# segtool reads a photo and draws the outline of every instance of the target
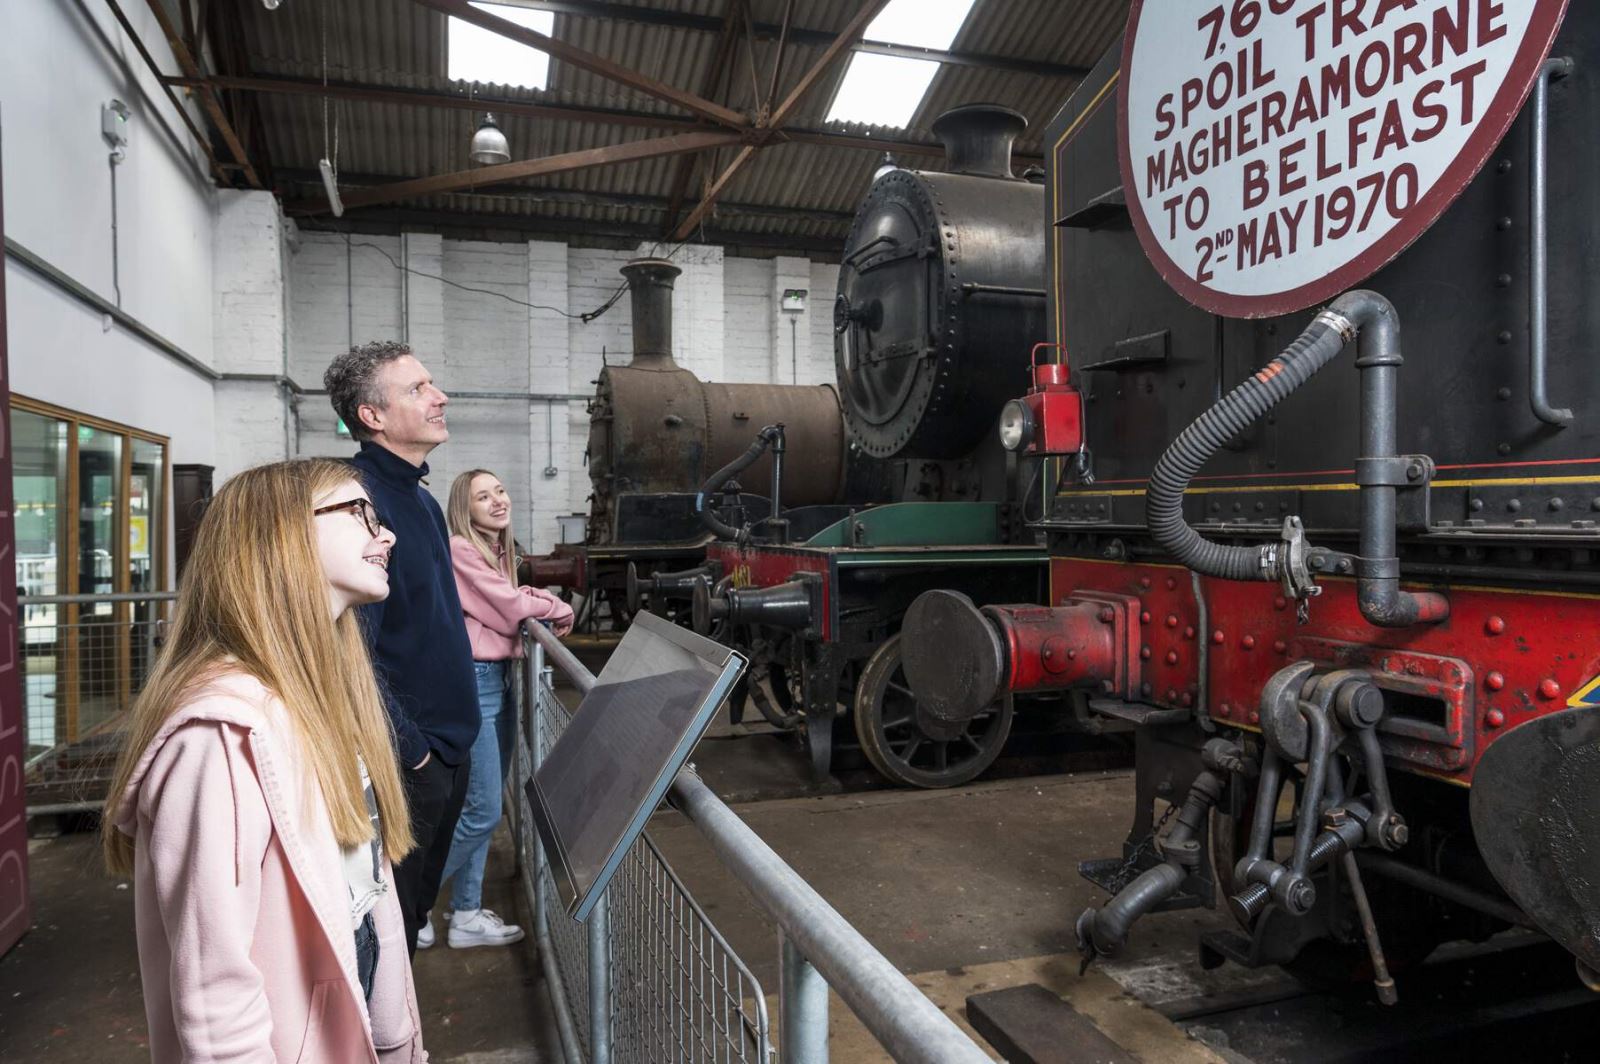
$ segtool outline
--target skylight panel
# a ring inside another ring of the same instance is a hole
[[[827,117],[829,121],[856,122],[899,128],[906,127],[924,97],[940,64],[936,62],[858,52],[853,57],[837,92]]]
[[[451,17],[447,29],[448,51],[447,73],[450,79],[488,84],[497,84],[543,90],[548,82],[549,58],[547,54],[490,31]],[[473,7],[548,35],[553,34],[554,12],[474,0]]]
[[[863,34],[863,40],[943,50],[948,50],[976,0],[893,0],[869,24]]]
[[[827,115],[828,121],[856,122],[904,129],[922,101],[940,64],[936,61],[863,52],[854,53]],[[864,40],[940,50],[948,49],[972,8],[976,0],[892,0],[868,26],[863,34]]]

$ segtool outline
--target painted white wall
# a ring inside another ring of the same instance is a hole
[[[454,476],[473,467],[495,470],[513,495],[515,529],[525,546],[542,552],[558,541],[557,515],[587,511],[590,485],[584,460],[589,428],[587,402],[602,364],[626,364],[632,352],[630,300],[626,293],[608,313],[586,324],[575,316],[603,305],[624,283],[619,270],[627,261],[662,250],[648,243],[632,250],[575,248],[554,240],[505,243],[448,240],[415,232],[396,237],[353,237],[305,229],[292,241],[288,267],[291,376],[304,387],[318,389],[327,363],[353,341],[406,338],[453,400],[450,407],[451,440],[431,455],[429,486],[443,504]],[[674,357],[705,380],[790,383],[798,363],[800,384],[833,381],[831,308],[837,269],[798,258],[767,260],[727,257],[719,246],[680,247],[672,260],[683,269],[674,286]],[[302,454],[348,454],[356,445],[334,434],[334,418],[324,396],[307,396],[299,403],[297,447]],[[785,288],[808,289],[807,311],[796,315],[778,312],[778,299]],[[554,401],[468,397],[475,392],[581,397]]]
[[[5,235],[110,302],[119,301],[113,277],[110,147],[101,138],[101,104],[117,97],[132,111],[126,157],[116,168],[121,302],[123,310],[204,364],[213,364],[213,237],[216,195],[199,152],[168,100],[104,4],[80,0],[24,0],[0,5],[0,179],[3,183]],[[10,387],[16,393],[169,437],[171,463],[215,463],[216,439],[212,383],[8,258],[5,270]],[[177,69],[154,19],[144,4],[124,4],[130,20],[164,69]]]
[[[111,243],[111,179],[108,147],[101,137],[101,105],[115,96],[133,110],[126,158],[117,168],[121,304],[130,314],[203,362],[211,362],[211,302],[213,189],[189,135],[105,5],[74,0],[0,4],[0,106],[6,235],[114,303]],[[49,352],[51,360],[74,359],[87,375],[119,359],[159,358],[114,329],[102,340],[74,350]],[[176,69],[153,17],[142,3],[123,6],[157,61]],[[12,364],[43,355],[13,325]]]

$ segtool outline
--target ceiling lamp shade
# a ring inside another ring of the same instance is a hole
[[[507,139],[495,122],[492,114],[486,113],[472,138],[469,157],[475,162],[482,164],[493,164],[509,162],[511,158]]]
[[[886,152],[883,158],[882,164],[874,171],[873,178],[874,183],[888,174],[900,168],[894,162],[891,154]]]

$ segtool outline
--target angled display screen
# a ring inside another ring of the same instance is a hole
[[[746,659],[727,648],[646,612],[636,617],[561,736],[546,755],[527,788],[531,809],[565,907],[576,920],[584,920],[742,671]]]

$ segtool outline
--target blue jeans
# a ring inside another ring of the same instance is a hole
[[[453,835],[442,882],[452,883],[451,910],[470,911],[481,908],[484,871],[491,838],[501,818],[503,781],[509,770],[509,759],[513,748],[514,710],[508,699],[505,661],[474,662],[482,725],[470,752],[470,771],[467,795]]]

